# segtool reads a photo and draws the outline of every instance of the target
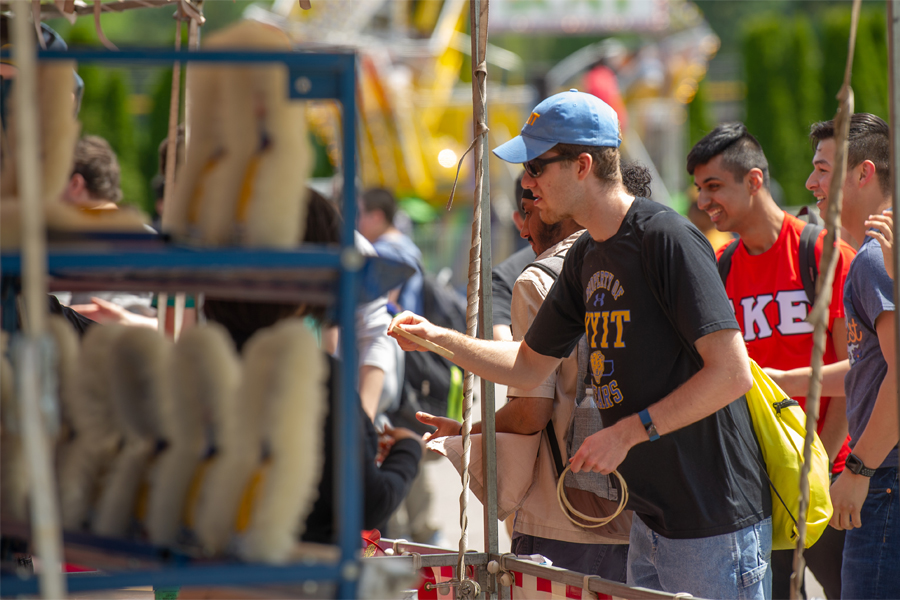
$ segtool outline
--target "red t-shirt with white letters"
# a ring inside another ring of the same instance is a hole
[[[813,326],[805,321],[810,308],[800,275],[799,258],[800,235],[806,223],[786,212],[781,231],[774,245],[761,255],[750,255],[740,240],[732,256],[731,266],[725,287],[750,355],[761,366],[784,370],[809,366],[813,343]],[[843,288],[855,251],[841,240],[832,292],[824,364],[838,362],[831,333],[834,320],[844,317]],[[839,473],[843,468],[845,458],[850,451],[846,440],[835,462],[833,473]],[[820,403],[820,416],[817,429],[820,434],[831,397],[822,397]],[[816,263],[820,262],[825,234],[824,230],[817,239],[815,250]],[[805,408],[805,397],[794,397],[798,402]],[[717,250],[718,260],[728,245]]]

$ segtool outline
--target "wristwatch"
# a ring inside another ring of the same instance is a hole
[[[876,469],[867,468],[859,457],[851,453],[846,457],[845,466],[850,472],[867,477],[871,477],[876,473]]]
[[[649,437],[649,441],[657,441],[660,437],[654,425],[647,409],[644,409],[638,413],[642,423]]]

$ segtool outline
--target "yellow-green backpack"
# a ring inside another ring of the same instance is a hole
[[[803,463],[803,449],[806,432],[806,416],[799,403],[792,399],[751,359],[751,368],[754,382],[752,389],[745,394],[757,438],[761,449],[773,495],[773,550],[788,549],[795,547],[798,532],[800,489],[800,476]],[[809,548],[817,541],[827,527],[833,512],[830,496],[830,478],[828,457],[821,440],[814,434],[809,475],[809,505],[807,510],[805,547]]]

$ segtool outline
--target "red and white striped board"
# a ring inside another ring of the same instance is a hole
[[[511,599],[516,600],[613,600],[612,596],[594,593],[576,586],[573,586],[543,578],[512,571],[516,581],[511,589]]]

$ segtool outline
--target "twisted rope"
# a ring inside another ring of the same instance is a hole
[[[484,166],[483,154],[487,139],[486,110],[486,84],[487,68],[484,60],[487,44],[487,28],[488,0],[478,0],[479,22],[476,22],[476,9],[473,1],[471,13],[472,31],[478,31],[477,47],[473,57],[473,93],[475,137],[463,157],[474,148],[475,176],[474,207],[472,227],[472,243],[467,288],[467,334],[475,338],[478,332],[479,299],[481,283],[482,215],[481,199],[483,186]],[[462,439],[462,491],[460,495],[460,525],[461,531],[457,569],[457,579],[462,582],[465,577],[465,554],[468,542],[467,529],[468,521],[467,517],[470,455],[471,446],[470,437],[472,425],[472,403],[474,384],[474,373],[466,371],[464,385]],[[448,210],[451,205],[456,186],[455,180],[448,204]],[[462,161],[461,157],[457,172],[457,181]]]
[[[806,321],[814,324],[813,349],[810,363],[812,368],[806,400],[806,434],[804,442],[804,461],[801,469],[800,486],[801,493],[798,514],[798,537],[794,556],[790,595],[792,599],[800,598],[800,589],[806,564],[803,555],[806,539],[806,522],[809,503],[809,468],[812,456],[812,445],[817,428],[822,382],[822,367],[827,337],[828,313],[832,298],[832,289],[839,250],[835,246],[839,233],[843,186],[846,177],[849,127],[854,108],[854,96],[850,83],[861,0],[853,0],[848,54],[842,86],[837,96],[839,107],[834,120],[835,144],[835,165],[829,191],[829,203],[824,220],[826,231],[820,263],[826,266],[819,271],[825,276],[819,278],[816,301]]]

